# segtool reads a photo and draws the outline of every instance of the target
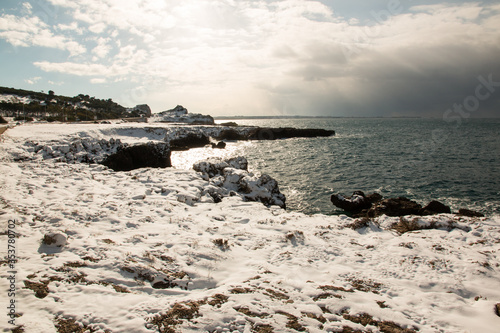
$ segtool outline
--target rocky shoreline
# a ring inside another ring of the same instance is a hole
[[[452,214],[450,207],[438,201],[434,200],[423,206],[416,202],[405,197],[389,198],[383,198],[379,193],[374,193],[366,195],[361,191],[355,191],[349,198],[341,194],[335,194],[331,195],[330,200],[334,206],[342,209],[349,214],[355,217],[367,217],[372,218],[384,215],[391,216],[404,216],[408,215],[423,216],[442,214]],[[461,208],[454,214],[470,217],[485,217],[482,213],[467,209]]]

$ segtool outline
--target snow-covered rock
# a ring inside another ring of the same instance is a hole
[[[209,180],[211,186],[204,191],[209,194],[217,201],[224,197],[238,195],[247,201],[256,201],[261,202],[267,206],[277,205],[282,208],[286,207],[285,203],[286,199],[284,195],[279,191],[279,187],[277,181],[268,175],[255,175],[247,171],[248,165],[248,161],[243,157],[238,157],[225,160],[219,159],[213,159],[198,162],[193,165],[194,170],[202,173],[203,178]]]
[[[151,122],[169,122],[178,123],[199,124],[214,125],[214,120],[211,116],[207,115],[188,113],[187,109],[179,105],[173,109],[161,112],[152,116]]]

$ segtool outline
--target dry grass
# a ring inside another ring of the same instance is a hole
[[[302,331],[306,331],[306,327],[305,329],[299,322],[297,317],[289,313],[282,311],[276,311],[276,314],[278,314],[286,316],[288,319],[286,326],[288,328],[294,329],[294,330],[302,332]]]
[[[77,323],[75,319],[67,318],[56,318],[55,328],[56,327],[58,333],[91,333],[97,331],[87,326]]]
[[[374,219],[369,217],[363,217],[361,218],[355,219],[353,223],[349,224],[346,225],[345,228],[349,228],[355,230],[357,230],[363,228],[369,227],[369,226],[371,222],[374,223]]]
[[[366,313],[362,313],[355,315],[350,315],[349,313],[345,313],[342,315],[344,319],[363,326],[371,325],[377,327],[381,332],[386,333],[414,333],[419,330],[415,328],[409,329],[404,328],[397,324],[391,321],[382,321],[373,319],[373,316]]]
[[[257,333],[273,333],[274,331],[273,327],[271,325],[263,324],[257,324],[259,325],[254,325],[252,328],[252,332]]]
[[[272,299],[276,299],[285,301],[289,301],[294,302],[292,301],[291,301],[289,296],[281,292],[268,288],[264,294],[268,296]]]
[[[46,297],[48,295],[49,291],[48,287],[49,281],[41,282],[34,282],[26,280],[24,282],[26,290],[27,289],[29,289],[34,291],[36,297],[42,299]]]
[[[221,305],[227,302],[229,298],[228,296],[221,294],[216,294],[212,296],[210,300],[207,301],[207,305],[208,304],[214,307],[219,308],[221,307]]]
[[[241,313],[247,316],[252,317],[264,318],[269,316],[269,314],[267,313],[259,313],[250,311],[248,307],[241,307],[239,308],[235,308],[236,311]]]
[[[353,289],[364,292],[371,292],[377,294],[379,293],[379,290],[384,286],[381,283],[370,280],[366,280],[351,278],[352,279],[348,279],[351,284]]]
[[[147,320],[156,328],[159,333],[176,333],[176,326],[182,324],[183,320],[191,320],[199,315],[199,309],[201,305],[205,304],[204,300],[200,302],[194,301],[189,301],[191,302],[175,303],[170,310],[166,313],[162,315],[157,315]]]

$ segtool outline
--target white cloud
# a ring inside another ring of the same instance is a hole
[[[453,97],[451,81],[458,91],[465,85],[468,77],[473,80],[485,70],[496,71],[493,60],[497,54],[500,37],[500,7],[475,3],[414,6],[382,19],[375,17],[368,25],[354,18],[345,19],[336,15],[334,10],[318,1],[290,0],[268,1],[260,0],[164,1],[144,0],[140,2],[131,0],[48,0],[66,13],[73,22],[50,27],[35,18],[0,17],[0,36],[15,45],[24,46],[35,45],[68,50],[73,57],[70,61],[56,62],[49,60],[35,62],[36,66],[48,72],[57,72],[93,78],[91,82],[98,83],[105,77],[107,82],[136,82],[147,89],[153,97],[166,90],[206,107],[222,111],[222,105],[230,105],[243,112],[254,112],[260,108],[299,113],[307,108],[325,112],[334,106],[340,110],[381,110],[388,107],[392,92],[400,92],[395,107],[409,103],[417,105],[410,91],[416,91],[432,100],[441,92]]]
[[[22,3],[22,11],[27,14],[32,14],[32,8],[33,8],[31,4],[27,2],[23,2],[25,3]]]
[[[99,58],[103,58],[108,55],[108,54],[112,48],[111,47],[108,43],[109,41],[110,40],[105,38],[101,37],[97,39],[97,45],[93,50],[92,48],[92,53],[96,55]]]
[[[34,65],[47,72],[56,72],[79,76],[109,76],[116,75],[115,67],[110,67],[100,64],[77,63],[73,62],[53,63],[45,61],[35,62]]]
[[[47,82],[52,85],[59,86],[63,85],[65,83],[62,81],[57,82],[50,80]]]
[[[29,47],[30,46],[38,46],[66,50],[73,56],[84,53],[87,50],[83,46],[71,39],[61,35],[54,35],[49,26],[37,17],[17,17],[13,15],[2,15],[0,18],[0,38],[4,39],[9,43],[15,46]]]
[[[105,78],[94,78],[89,81],[93,84],[103,84],[107,82]]]
[[[100,34],[106,30],[107,26],[105,23],[99,22],[101,23],[97,23],[90,26],[89,29],[92,32],[96,34]]]
[[[24,80],[25,82],[31,85],[36,84],[40,79],[41,81],[41,77],[37,76],[38,77],[34,77],[27,79]]]

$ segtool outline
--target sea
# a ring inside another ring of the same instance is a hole
[[[359,189],[366,194],[376,192],[386,197],[406,197],[424,205],[433,200],[437,200],[451,207],[453,212],[463,208],[479,211],[487,215],[500,215],[500,119],[462,119],[452,123],[439,119],[407,118],[294,118],[290,119],[242,119],[232,120],[241,125],[253,125],[267,127],[321,128],[335,131],[336,135],[331,137],[303,138],[264,141],[230,142],[224,152],[206,151],[200,155],[200,151],[184,152],[183,163],[192,163],[198,155],[244,156],[248,159],[250,171],[270,175],[278,181],[280,190],[287,198],[287,210],[313,214],[337,215],[345,213],[331,204],[330,195],[340,193],[348,196]]]

